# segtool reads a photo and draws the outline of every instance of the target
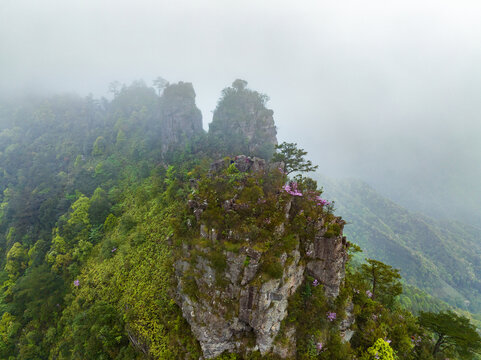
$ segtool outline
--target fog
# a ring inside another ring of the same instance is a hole
[[[82,95],[106,96],[109,83],[116,80],[127,84],[136,79],[144,79],[148,84],[159,75],[172,82],[187,81],[194,83],[206,130],[222,89],[238,77],[247,80],[251,88],[270,95],[269,107],[274,109],[279,141],[297,142],[326,175],[359,177],[403,205],[438,216],[465,218],[481,224],[481,34],[481,3],[474,1],[388,1],[284,1],[178,0],[174,1],[46,0],[0,0],[0,96],[9,96],[30,93],[76,92]]]

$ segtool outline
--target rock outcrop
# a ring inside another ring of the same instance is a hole
[[[324,227],[319,233],[312,242],[306,243],[307,273],[311,276],[320,280],[324,285],[326,295],[333,297],[337,297],[343,276],[347,259],[345,251],[347,243],[346,238],[341,235],[334,237],[324,237],[326,230]],[[335,217],[334,224],[344,224],[344,221]]]
[[[274,352],[286,358],[294,349],[283,349],[282,345],[273,343],[279,331],[281,322],[287,314],[288,299],[301,285],[308,274],[315,277],[323,285],[328,296],[335,297],[339,292],[339,287],[344,276],[344,265],[347,258],[345,241],[343,237],[325,238],[320,235],[305,245],[308,252],[314,250],[310,255],[302,258],[299,249],[283,254],[281,261],[284,266],[282,279],[272,279],[265,282],[257,281],[262,260],[261,254],[250,248],[244,248],[237,254],[227,251],[223,252],[227,263],[225,272],[218,275],[209,261],[201,258],[194,267],[184,260],[176,263],[176,275],[178,280],[178,303],[194,334],[200,343],[206,358],[212,358],[226,351],[241,352],[259,350],[263,354]],[[189,271],[199,275],[194,278],[199,294],[198,299],[193,299],[186,293],[183,278]],[[222,287],[216,286],[216,282],[225,278],[228,282]],[[295,327],[289,330],[291,338],[295,336]],[[249,339],[254,340],[254,344],[249,344]]]
[[[311,238],[299,241],[294,249],[281,254],[278,260],[282,266],[282,274],[277,278],[266,277],[262,272],[265,254],[254,245],[242,247],[236,250],[221,249],[223,262],[221,267],[213,257],[220,255],[211,248],[199,245],[183,245],[183,259],[175,263],[177,286],[177,302],[202,348],[205,358],[213,358],[225,352],[234,352],[243,354],[258,350],[264,355],[272,352],[283,358],[291,358],[295,352],[296,327],[291,325],[284,332],[284,339],[281,343],[275,342],[283,320],[287,315],[288,300],[310,275],[324,285],[325,293],[330,299],[337,297],[344,275],[344,267],[347,260],[347,243],[342,234],[343,220],[333,216],[328,219],[320,219],[317,234]],[[262,159],[239,156],[232,160],[240,171],[259,171],[268,167]],[[199,230],[200,236],[206,243],[216,243],[221,236],[216,229],[210,229],[202,223]],[[202,219],[202,213],[207,206],[193,201],[189,205],[198,219]],[[294,216],[290,200],[283,207],[286,224]],[[210,172],[214,174],[226,165],[226,159],[212,164]],[[341,230],[334,235],[326,231],[331,225]],[[286,227],[283,223],[276,231],[283,232]]]
[[[203,132],[202,123],[202,115],[195,103],[195,92],[191,83],[178,82],[180,83],[170,85],[165,88],[160,100],[160,112],[162,128],[162,149],[164,152],[173,147],[185,143],[187,139],[190,139],[196,135]]]
[[[217,107],[214,112],[212,122],[209,127],[209,133],[217,138],[228,153],[245,153],[269,159],[273,154],[275,145],[277,145],[276,128],[273,117],[273,110],[266,108],[267,96],[246,88],[247,82],[240,80],[235,80],[231,87],[223,89],[223,96],[218,103]]]
[[[236,168],[241,172],[255,172],[268,171],[269,169],[281,167],[283,163],[268,163],[263,159],[255,157],[250,157],[243,155],[238,155],[229,160],[229,164],[235,164]],[[210,173],[214,174],[218,172],[226,167],[226,160],[223,159],[213,162],[210,167]]]
[[[225,351],[234,351],[241,352],[259,349],[263,354],[269,352],[273,346],[274,339],[286,314],[289,296],[295,292],[303,280],[304,266],[300,262],[300,254],[297,250],[290,254],[284,254],[285,261],[290,258],[290,263],[285,269],[281,279],[270,280],[264,283],[258,284],[253,283],[260,265],[260,254],[255,255],[253,249],[242,249],[238,255],[228,251],[224,253],[227,260],[227,270],[222,276],[229,281],[224,288],[215,287],[216,275],[208,261],[199,261],[193,269],[185,262],[178,262],[176,266],[177,276],[180,280],[178,286],[179,302],[184,316],[191,326],[193,332],[200,343],[205,357],[212,358],[219,355]],[[197,299],[193,299],[185,293],[182,278],[189,269],[203,275],[195,279],[201,295]],[[248,252],[255,257],[248,257]],[[249,264],[244,265],[249,258]],[[255,340],[252,344],[248,340]]]

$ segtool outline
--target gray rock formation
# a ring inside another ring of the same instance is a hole
[[[250,249],[244,249],[238,254],[224,252],[227,260],[227,270],[222,276],[230,281],[223,289],[215,286],[216,277],[215,273],[205,260],[197,262],[194,271],[200,275],[196,280],[200,296],[195,300],[189,297],[183,290],[183,274],[191,269],[189,264],[181,261],[176,263],[176,273],[178,280],[178,301],[184,316],[191,326],[193,332],[200,343],[205,357],[210,358],[216,357],[226,351],[237,351],[241,352],[258,349],[263,355],[272,350],[274,340],[280,328],[281,323],[287,314],[288,299],[297,289],[303,281],[305,267],[300,262],[300,252],[296,250],[289,254],[285,254],[285,260],[290,259],[289,265],[285,267],[282,279],[272,279],[263,283],[253,283],[253,277],[258,276],[259,262],[252,257],[247,267],[245,263]],[[255,337],[255,344],[250,345],[247,339]]]
[[[198,257],[195,267],[184,261],[176,262],[176,276],[178,280],[178,303],[194,334],[200,343],[205,357],[212,358],[228,351],[246,352],[259,349],[262,354],[274,352],[284,358],[289,358],[295,350],[295,329],[289,329],[287,333],[291,346],[274,344],[274,340],[279,331],[281,323],[287,314],[288,299],[303,282],[306,275],[314,276],[325,288],[326,294],[332,298],[339,294],[339,287],[344,276],[344,265],[347,258],[345,241],[342,236],[327,239],[318,236],[306,245],[308,249],[315,249],[313,254],[302,259],[299,248],[288,254],[283,254],[284,271],[281,279],[272,279],[265,282],[259,282],[259,269],[262,260],[261,254],[250,248],[244,248],[237,254],[225,251],[224,255],[227,263],[226,271],[217,275],[212,266],[206,258]],[[199,295],[198,299],[191,298],[184,290],[183,275],[192,270],[198,275],[195,279]],[[229,281],[222,287],[215,286],[219,276]],[[249,347],[247,339],[255,337],[255,345]]]
[[[165,88],[161,97],[160,104],[160,112],[162,128],[162,150],[165,152],[170,148],[186,142],[186,140],[190,139],[194,136],[203,132],[202,123],[202,115],[195,103],[195,92],[191,83],[178,82],[180,83],[170,85]]]
[[[264,253],[252,246],[245,245],[235,252],[224,250],[222,254],[226,265],[220,268],[211,261],[214,250],[207,246],[196,245],[192,248],[184,247],[183,258],[191,261],[180,260],[175,263],[177,286],[177,302],[194,335],[200,343],[205,359],[214,358],[225,351],[243,354],[258,350],[264,355],[272,352],[283,358],[294,358],[296,343],[296,326],[288,325],[284,332],[282,343],[275,342],[283,320],[287,315],[288,300],[305,280],[307,276],[312,276],[324,285],[326,295],[331,298],[337,297],[344,275],[348,244],[342,234],[343,219],[332,217],[329,224],[324,224],[325,219],[320,219],[317,228],[319,232],[311,239],[300,239],[299,245],[294,249],[281,255],[279,261],[283,268],[282,276],[277,279],[267,277],[261,271],[264,258]],[[260,159],[238,156],[233,161],[238,169],[245,171],[263,171],[267,165]],[[198,231],[206,243],[212,244],[220,241],[218,232],[201,224]],[[188,205],[199,220],[206,204],[190,201]],[[285,221],[288,222],[293,215],[292,200],[284,204]],[[212,163],[211,175],[229,164],[230,160]],[[341,229],[337,236],[332,236],[332,232],[327,236],[326,229],[333,225]],[[286,226],[279,226],[277,230],[280,238],[284,235]],[[228,200],[223,206],[226,211],[234,206]],[[191,290],[193,276],[195,283],[195,295]],[[346,323],[344,332],[351,324]]]
[[[233,163],[240,172],[257,172],[268,171],[272,169],[281,168],[285,167],[283,162],[268,163],[263,159],[255,157],[250,157],[243,155],[237,155],[232,158],[227,160],[223,159],[213,162],[210,167],[210,173],[213,174],[217,173]]]
[[[276,136],[277,132],[273,117],[273,111],[266,108],[267,96],[246,88],[247,82],[240,80],[235,80],[231,87],[222,90],[223,97],[219,101],[213,115],[213,120],[209,127],[209,133],[215,136],[230,154],[240,152],[267,158],[271,157],[277,142]]]
[[[346,254],[347,243],[346,238],[342,236],[338,236],[333,238],[328,238],[324,237],[325,230],[321,230],[312,243],[306,243],[306,255],[310,260],[307,265],[307,270],[308,274],[322,282],[324,284],[326,295],[333,297],[337,297],[339,293],[339,289],[344,275],[344,271],[347,259],[347,252]],[[343,220],[335,219],[336,222]]]

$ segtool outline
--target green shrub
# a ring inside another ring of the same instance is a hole
[[[374,345],[367,349],[363,354],[360,360],[394,360],[398,358],[394,353],[393,349],[390,346],[388,342],[380,338],[374,343]]]
[[[261,265],[262,272],[266,274],[271,278],[275,279],[279,279],[282,278],[283,272],[283,267],[276,258],[272,257],[265,257]]]
[[[341,232],[341,227],[339,224],[335,223],[328,225],[326,233],[324,235],[325,237],[330,238],[339,236]]]

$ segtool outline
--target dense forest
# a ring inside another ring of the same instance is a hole
[[[268,97],[247,87],[246,81],[238,80],[222,91],[208,133],[202,129],[202,115],[195,103],[195,92],[191,83],[170,84],[158,80],[156,89],[142,82],[113,87],[113,100],[67,95],[25,98],[0,104],[0,282],[0,359],[197,359],[203,357],[222,359],[473,359],[481,350],[481,339],[476,329],[463,314],[434,305],[412,314],[407,299],[412,296],[411,304],[426,294],[410,289],[404,295],[399,270],[371,258],[360,264],[349,260],[361,249],[343,236],[344,221],[327,200],[315,181],[305,175],[316,168],[305,158],[306,153],[294,144],[278,144],[272,110],[267,108]],[[196,316],[186,317],[186,302],[194,310],[196,302],[221,302],[218,317],[226,320],[240,308],[220,296],[234,283],[230,259],[243,259],[237,264],[244,274],[255,269],[247,282],[251,293],[267,284],[282,284],[294,263],[299,269],[313,259],[307,246],[320,231],[325,242],[339,240],[339,252],[340,278],[330,281],[304,274],[285,302],[287,315],[280,319],[271,343],[263,347],[253,325],[239,324],[239,344],[220,353],[217,348],[208,353],[205,339],[195,330]],[[451,286],[462,281],[459,293],[472,301],[473,310],[479,311],[479,258],[459,250],[455,258],[442,247],[420,260],[427,272],[414,284],[442,281]],[[406,215],[400,218],[408,229],[423,226],[422,240],[429,244],[435,234],[453,243],[454,224],[441,235],[426,222]],[[402,239],[404,247],[412,250],[409,260],[420,251],[411,230]],[[478,247],[464,228],[466,244]],[[440,271],[430,272],[429,259]],[[359,197],[370,190],[357,187]],[[384,252],[397,252],[399,248],[384,248]],[[217,295],[204,299],[207,290]],[[463,255],[470,266],[462,268]],[[213,280],[203,276],[211,270]],[[415,270],[406,277],[416,277]],[[201,278],[196,268],[204,271]]]
[[[323,177],[318,177],[330,198],[334,200],[339,211],[349,221],[345,233],[353,241],[362,247],[366,254],[400,269],[404,280],[409,284],[417,287],[437,298],[441,299],[454,306],[477,314],[481,314],[481,260],[481,229],[453,220],[437,220],[418,214],[414,214],[382,196],[366,183],[353,179],[336,181]]]

